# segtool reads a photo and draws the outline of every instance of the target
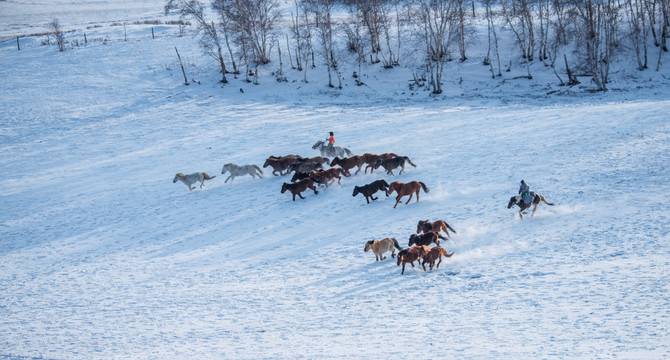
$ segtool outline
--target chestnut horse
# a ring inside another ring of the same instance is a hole
[[[360,187],[355,185],[352,197],[353,196],[355,197],[358,193],[362,193],[365,197],[368,204],[370,203],[370,199],[375,200],[379,199],[373,196],[377,191],[382,190],[386,193],[386,196],[388,196],[387,192],[389,184],[385,180],[381,179],[382,180],[377,180],[369,184]]]
[[[357,174],[361,169],[364,163],[360,155],[356,155],[351,157],[343,158],[335,157],[330,163],[331,167],[338,165],[344,170],[344,176],[352,176],[349,170],[355,167],[359,167],[355,174]]]
[[[436,267],[438,268],[442,261],[442,256],[451,257],[455,252],[449,253],[442,247],[437,246],[432,248],[431,248],[429,252],[424,255],[422,264],[425,270],[425,263],[430,264],[430,271],[435,267],[435,262],[439,259]]]
[[[419,235],[414,234],[410,235],[409,240],[408,246],[417,245],[430,245],[432,242],[439,246],[439,239],[449,240],[438,233],[430,232]]]
[[[284,171],[288,169],[290,165],[296,162],[299,157],[295,155],[288,155],[281,157],[271,156],[267,158],[263,166],[263,168],[270,166],[273,168],[273,175],[277,176],[276,172],[279,171],[279,175],[284,175]]]
[[[391,195],[395,190],[397,193],[396,201],[394,209],[400,201],[403,196],[409,195],[409,200],[405,203],[408,204],[411,200],[413,194],[416,194],[416,201],[419,202],[419,193],[421,188],[423,188],[424,192],[428,193],[429,191],[426,185],[422,182],[416,181],[412,181],[408,183],[404,183],[397,181],[393,181],[389,186],[388,194]]]
[[[399,244],[395,238],[388,237],[381,240],[371,240],[367,242],[364,248],[364,252],[369,252],[367,251],[372,250],[375,255],[377,261],[384,260],[386,257],[382,255],[387,251],[391,251],[391,256],[395,258],[395,248],[402,250]]]
[[[339,185],[341,182],[341,178],[340,174],[343,170],[339,168],[331,168],[331,169],[320,171],[311,171],[308,176],[316,182],[316,183],[325,185],[327,187],[331,184],[337,179]],[[330,184],[329,183],[330,180]]]
[[[296,183],[283,183],[281,190],[282,194],[286,192],[287,190],[291,192],[294,202],[297,194],[301,199],[305,198],[300,194],[308,188],[312,189],[316,195],[319,192],[317,191],[313,181],[311,178],[307,178],[300,181]]]
[[[438,233],[443,230],[448,237],[449,235],[448,230],[451,230],[454,234],[458,233],[448,224],[442,220],[438,220],[433,222],[429,222],[429,220],[419,220],[417,227],[417,234],[422,232],[426,233],[430,232],[434,232]]]
[[[420,258],[424,257],[427,252],[430,248],[423,246],[413,246],[413,247],[405,249],[399,252],[397,256],[397,267],[402,263],[402,269],[401,274],[404,274],[405,266],[406,263],[410,263],[414,268],[414,261],[418,261]],[[425,266],[422,265],[424,269],[425,272]]]
[[[548,205],[553,206],[554,204],[547,201],[547,199],[542,195],[537,193],[533,193],[534,195],[533,201],[529,204],[525,204],[522,199],[519,195],[511,197],[508,203],[507,207],[509,210],[512,206],[516,205],[520,207],[519,215],[523,219],[523,212],[527,209],[532,205],[534,205],[531,215],[532,216],[536,213],[537,207],[541,201]]]

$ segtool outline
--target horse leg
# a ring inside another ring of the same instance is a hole
[[[408,204],[409,204],[410,200],[411,201],[413,194],[414,193],[410,193],[409,196],[409,198],[407,202],[405,203]],[[418,195],[417,193],[417,197],[418,199]]]
[[[537,209],[538,205],[539,204],[534,204],[533,211],[532,209],[531,217],[534,216],[534,215]]]
[[[379,198],[375,198],[372,194],[371,196],[372,200],[376,200]]]
[[[402,166],[401,168],[401,172],[400,170],[399,175],[401,175],[404,171],[404,166]]]
[[[318,192],[316,188],[317,187],[312,186],[310,188],[315,192],[313,193],[318,194]]]
[[[223,182],[226,183],[227,183],[228,180],[234,177],[233,176],[232,174]],[[232,184],[232,179],[231,182]]]
[[[403,273],[404,275],[405,266],[406,262],[403,261],[402,266],[401,276]]]
[[[396,202],[394,206],[394,208],[396,208],[398,203],[400,202],[401,197],[399,194],[396,198]]]

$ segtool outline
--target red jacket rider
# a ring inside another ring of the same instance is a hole
[[[335,141],[334,133],[332,131],[330,132],[329,133],[330,137],[328,139],[329,145],[332,146],[334,145]]]

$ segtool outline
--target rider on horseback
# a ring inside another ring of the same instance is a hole
[[[329,132],[330,137],[327,140],[329,144],[328,146],[331,148],[334,146],[335,140],[334,134],[331,130],[331,132]]]
[[[534,193],[531,192],[528,185],[523,181],[525,180],[521,180],[519,190],[519,194],[522,200],[525,204],[529,204],[532,203],[534,197]]]

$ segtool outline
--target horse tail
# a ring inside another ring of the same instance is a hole
[[[445,222],[446,227],[450,230],[455,234],[457,234],[457,233],[449,224]]]
[[[253,165],[254,168],[260,172],[260,174],[264,174],[262,170],[257,165]]]
[[[445,249],[444,252],[445,253],[444,256],[446,257],[450,257],[454,255],[454,252],[450,253],[448,253]]]
[[[542,195],[540,194],[536,194],[541,198],[539,199],[548,205],[552,206],[555,204],[553,203],[548,202],[546,198]]]
[[[399,244],[397,240],[395,238],[391,238],[392,242],[393,240],[394,245],[398,250],[402,250],[402,249]]]
[[[422,182],[419,182],[419,183],[422,187],[424,191],[424,192],[428,193],[429,191],[429,190],[426,185]]]
[[[354,154],[347,148],[344,148],[344,150],[348,157],[350,157]]]
[[[210,180],[216,177],[216,174],[215,176],[211,176],[207,173],[205,173],[207,172],[203,173],[203,176],[204,180]]]
[[[409,164],[413,166],[414,167],[416,167],[416,165],[411,161],[409,157],[405,156],[403,156],[403,159],[409,162]]]

